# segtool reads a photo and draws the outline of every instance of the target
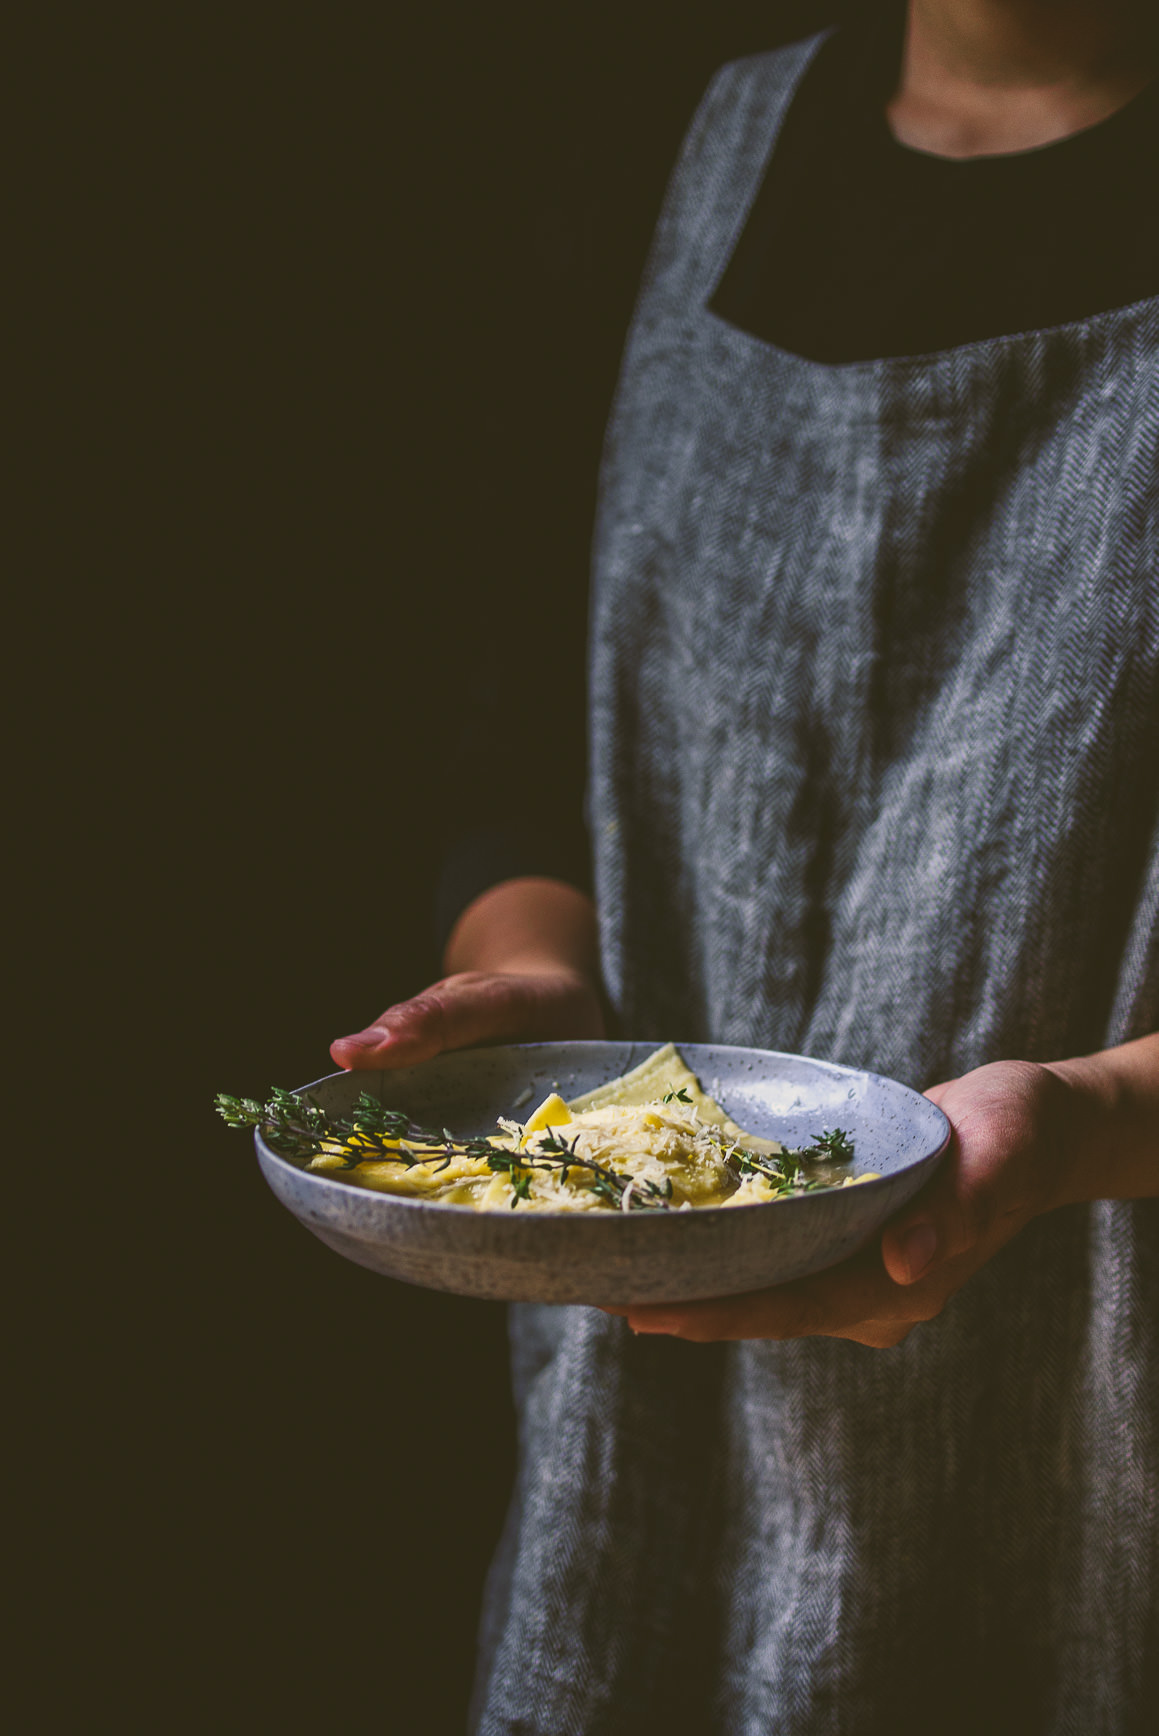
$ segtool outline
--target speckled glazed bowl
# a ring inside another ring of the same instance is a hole
[[[745,1130],[802,1148],[825,1128],[844,1128],[855,1141],[854,1173],[877,1171],[879,1180],[754,1206],[661,1213],[600,1212],[536,1214],[437,1204],[359,1188],[283,1160],[256,1135],[259,1162],[273,1192],[304,1225],[334,1250],[363,1266],[409,1283],[482,1298],[596,1304],[687,1300],[737,1293],[811,1274],[843,1260],[865,1243],[926,1181],[947,1149],[951,1129],[941,1110],[909,1088],[878,1075],[792,1055],[737,1047],[679,1044],[679,1052],[707,1090]],[[451,1053],[410,1069],[335,1074],[304,1088],[326,1109],[345,1111],[365,1089],[422,1124],[450,1127],[458,1136],[494,1132],[497,1115],[524,1115],[553,1088],[572,1099],[640,1064],[657,1044],[588,1041],[499,1047]]]

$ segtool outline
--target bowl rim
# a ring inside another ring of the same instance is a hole
[[[857,1183],[858,1187],[878,1189],[890,1186],[901,1176],[923,1164],[933,1164],[945,1155],[952,1137],[952,1125],[938,1105],[905,1083],[870,1070],[787,1051],[768,1051],[741,1045],[687,1043],[683,1046],[728,1049],[769,1059],[802,1062],[845,1075],[856,1075],[904,1092],[924,1103],[942,1123],[942,1136],[937,1146],[912,1159],[898,1170]],[[477,1221],[481,1215],[475,1206],[427,1200],[383,1190],[359,1187],[325,1172],[311,1171],[274,1151],[255,1127],[254,1141],[260,1161],[264,1156],[283,1169],[346,1199],[376,1200],[394,1206],[445,1217],[449,1213]],[[645,1222],[668,1223],[674,1220],[713,1218],[739,1208],[719,1205],[692,1208],[689,1212],[556,1211],[512,1212],[505,1221],[527,1223],[617,1222],[625,1219],[638,1226]],[[563,1039],[553,1042],[500,1044],[445,1051],[430,1060],[469,1054],[491,1054],[499,1050],[523,1052],[551,1048],[601,1046],[609,1042],[621,1042],[626,1046],[644,1047],[647,1040],[621,1039]],[[843,1190],[837,1187],[778,1199],[753,1202],[745,1211],[812,1205]],[[291,1090],[293,1095],[302,1096],[337,1079],[345,1079],[360,1071],[388,1073],[407,1069],[341,1069]],[[680,1052],[682,1044],[674,1040],[673,1046]]]

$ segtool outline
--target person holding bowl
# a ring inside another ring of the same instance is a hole
[[[872,0],[822,37],[722,67],[694,119],[668,192],[623,363],[602,469],[591,616],[588,795],[595,898],[581,864],[475,853],[470,894],[452,912],[443,980],[332,1047],[344,1068],[404,1066],[464,1044],[602,1035],[734,1043],[805,1053],[886,1073],[925,1089],[951,1119],[954,1145],[936,1177],[867,1250],[818,1277],[716,1302],[624,1310],[515,1308],[512,1329],[522,1448],[516,1497],[488,1590],[474,1719],[479,1732],[685,1730],[1125,1732],[1142,1728],[1159,1690],[1159,232],[1159,106],[1154,8],[1131,0]]]

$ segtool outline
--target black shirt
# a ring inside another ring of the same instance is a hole
[[[798,87],[740,240],[709,305],[717,315],[787,351],[829,363],[927,353],[1002,335],[1067,323],[1159,293],[1159,218],[1156,201],[1159,154],[1159,85],[1153,84],[1107,120],[1051,145],[1014,154],[955,159],[933,156],[896,142],[884,113],[898,82],[905,8],[890,1],[838,29],[823,43]]]
[[[884,113],[899,77],[904,5],[886,0],[849,20],[826,39],[806,70],[786,116],[744,230],[709,302],[713,314],[784,350],[827,364],[927,353],[1005,334],[1067,323],[1159,294],[1159,88],[1155,82],[1109,119],[1055,144],[1015,154],[950,160],[907,148],[893,139]],[[461,910],[489,886],[518,875],[543,874],[590,889],[587,842],[581,818],[584,770],[583,646],[575,644],[569,661],[553,656],[554,689],[561,699],[549,720],[480,694],[455,770],[463,829],[444,862],[435,918],[441,947]]]

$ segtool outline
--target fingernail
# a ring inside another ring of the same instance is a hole
[[[913,1282],[923,1274],[932,1261],[936,1250],[937,1240],[933,1224],[927,1219],[910,1226],[901,1238],[900,1251],[909,1282]]]
[[[349,1044],[359,1048],[375,1048],[380,1047],[390,1041],[390,1033],[384,1030],[371,1029],[341,1037],[337,1041],[344,1044]]]

